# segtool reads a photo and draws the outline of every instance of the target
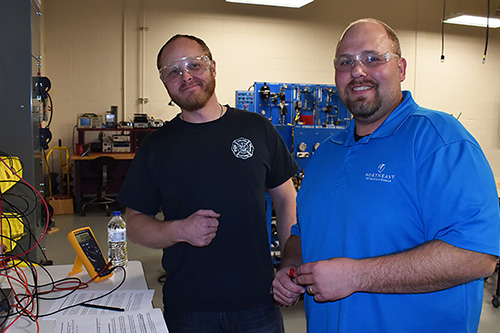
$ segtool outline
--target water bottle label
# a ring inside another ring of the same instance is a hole
[[[108,241],[111,242],[125,242],[126,240],[126,231],[124,230],[109,230],[108,233]]]

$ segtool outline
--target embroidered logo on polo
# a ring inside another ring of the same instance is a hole
[[[383,163],[378,165],[377,170],[376,172],[366,172],[365,175],[365,179],[369,181],[377,181],[389,183],[396,178],[394,174],[390,174],[384,173],[384,172],[386,168],[386,164]]]
[[[254,147],[252,143],[249,139],[242,137],[239,138],[234,140],[232,144],[231,149],[235,157],[245,160],[253,156],[254,151]]]

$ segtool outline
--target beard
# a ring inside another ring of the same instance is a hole
[[[373,86],[374,92],[375,90],[375,95],[373,99],[368,99],[365,97],[358,97],[354,98],[348,95],[352,85],[360,83],[358,82],[351,82],[346,88],[346,92],[344,98],[341,98],[343,102],[352,114],[354,118],[361,120],[368,120],[373,117],[382,106],[382,102],[378,88],[378,84],[373,81],[366,81],[362,83],[368,83]]]
[[[203,80],[197,77],[193,77],[193,81],[189,83],[190,84],[198,84],[201,86],[201,90],[199,93],[191,92],[188,96],[184,96],[172,90],[167,87],[167,90],[173,102],[179,106],[182,110],[189,111],[195,111],[200,109],[204,107],[215,92],[215,78],[210,70],[209,78],[207,81],[203,81]],[[188,84],[183,83],[178,89],[182,91]]]

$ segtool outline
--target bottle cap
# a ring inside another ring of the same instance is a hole
[[[121,211],[113,211],[113,216],[120,216],[121,215]]]

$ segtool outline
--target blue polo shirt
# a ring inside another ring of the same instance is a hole
[[[298,224],[292,228],[292,233],[301,236],[304,263],[336,257],[363,258],[381,256],[408,250],[429,241],[437,239],[461,248],[495,255],[499,255],[499,204],[494,178],[490,167],[478,143],[455,118],[447,114],[418,107],[409,92],[405,91],[403,101],[376,131],[358,141],[354,141],[354,122],[345,132],[331,137],[322,144],[311,159],[298,195]],[[318,304],[307,294],[305,301],[308,332],[476,332],[480,318],[483,290],[483,280],[479,279],[443,291],[421,294],[386,294],[356,293],[342,300]]]

